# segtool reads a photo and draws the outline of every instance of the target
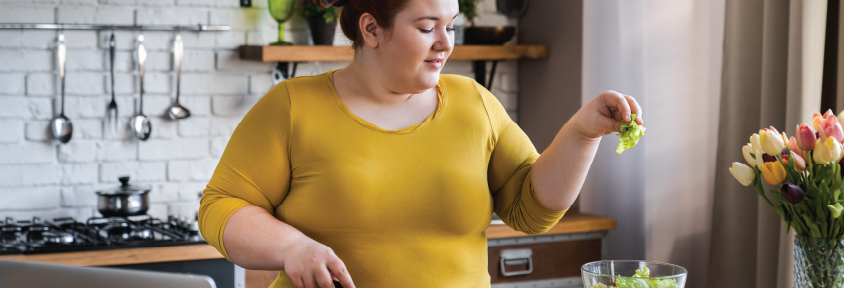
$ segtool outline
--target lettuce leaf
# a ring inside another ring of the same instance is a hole
[[[621,131],[617,134],[620,138],[620,142],[616,149],[617,154],[622,154],[622,152],[635,146],[640,138],[643,136],[646,129],[644,126],[639,126],[636,122],[636,114],[631,114],[631,123],[626,123],[622,121],[621,127]]]
[[[680,288],[674,279],[654,280],[649,279],[649,269],[646,267],[642,267],[641,269],[636,271],[632,277],[622,277],[616,278],[615,285],[618,288]]]

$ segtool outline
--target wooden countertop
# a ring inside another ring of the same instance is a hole
[[[5,260],[30,261],[85,266],[106,266],[145,263],[224,258],[217,250],[208,244],[189,245],[161,247],[128,248],[91,251],[21,255],[1,255],[0,259]],[[591,214],[577,213],[569,213],[562,218],[559,223],[546,233],[539,235],[576,233],[611,230],[616,229],[616,219]],[[488,239],[535,236],[516,231],[504,225],[491,225],[486,231]]]

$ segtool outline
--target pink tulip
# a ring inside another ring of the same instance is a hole
[[[780,134],[780,133],[775,127],[771,126],[770,127],[769,125],[770,129],[769,131],[773,131],[774,134]],[[767,129],[762,129],[765,130],[769,130]]]
[[[795,162],[795,168],[799,171],[804,171],[806,168],[806,164],[805,160],[794,151],[792,151],[791,154],[792,157],[789,159],[793,159]],[[788,152],[784,152],[783,159],[783,164],[787,166],[789,162],[788,161],[789,158],[785,156]]]
[[[818,130],[820,130],[820,126],[822,123],[824,119],[822,115],[817,111],[816,110],[813,116],[813,123],[812,127],[817,131]]]
[[[806,156],[805,152],[800,149],[795,138],[795,137],[792,136],[789,140],[788,145],[792,152],[796,153],[796,154],[805,159],[807,157]]]
[[[796,142],[801,151],[813,151],[815,143],[817,139],[816,135],[815,130],[808,126],[807,124],[803,123],[797,127],[795,135]]]
[[[842,126],[838,122],[836,118],[829,118],[836,121],[835,122],[830,124],[826,124],[831,122],[828,121],[824,123],[824,130],[823,130],[827,137],[831,137],[835,138],[840,144],[844,139],[844,129],[842,129]]]
[[[813,125],[818,133],[818,137],[816,137],[824,142],[827,137],[831,137],[840,143],[844,142],[844,130],[838,120],[836,116],[829,110],[822,116],[817,111],[814,115],[813,121]]]

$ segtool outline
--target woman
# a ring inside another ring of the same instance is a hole
[[[619,130],[622,119],[629,123],[631,112],[641,116],[641,109],[633,98],[609,90],[584,106],[563,126],[548,149],[540,156],[521,129],[512,121],[494,95],[468,77],[439,74],[453,48],[453,22],[458,13],[457,0],[348,0],[339,16],[343,33],[354,41],[355,55],[350,66],[318,75],[293,78],[280,83],[255,104],[236,129],[203,196],[199,216],[203,237],[229,260],[246,269],[282,270],[272,287],[333,287],[332,279],[348,287],[490,287],[485,230],[494,210],[510,228],[529,233],[542,233],[557,223],[577,196],[602,136]]]

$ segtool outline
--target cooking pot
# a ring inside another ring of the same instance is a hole
[[[144,186],[130,185],[128,176],[119,177],[121,185],[115,188],[95,192],[98,196],[98,211],[105,217],[121,217],[145,214],[149,208],[149,204],[148,195],[151,189],[149,186]]]

